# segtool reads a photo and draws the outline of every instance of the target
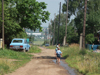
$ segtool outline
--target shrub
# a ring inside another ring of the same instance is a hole
[[[98,46],[98,49],[100,49],[100,46]]]
[[[85,55],[86,54],[86,50],[80,50],[79,54]]]
[[[94,35],[95,34],[90,33],[92,34],[87,34],[86,37],[86,42],[90,44],[94,43],[95,38]]]

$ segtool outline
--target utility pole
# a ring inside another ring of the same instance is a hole
[[[66,1],[67,3],[66,15],[66,25],[65,30],[65,34],[63,42],[63,45],[66,45],[67,40],[66,42],[67,34],[67,27],[68,15],[68,2],[70,1],[66,0],[68,1]]]
[[[58,35],[57,40],[58,38],[57,43],[58,45],[59,41],[59,32],[60,20],[61,8],[61,3],[60,1],[59,13],[59,20],[58,31]]]
[[[3,50],[4,48],[4,0],[2,0],[2,40],[3,38],[2,45]]]
[[[50,34],[51,35],[53,35],[53,24],[52,20],[51,18],[51,23]],[[50,42],[52,43],[50,44],[52,45],[53,40]],[[53,36],[52,37],[52,38],[53,39]]]
[[[47,42],[47,27],[45,30],[45,34],[44,39],[45,45]]]
[[[51,38],[51,34],[50,23],[49,26],[49,45],[52,45],[50,44]]]
[[[53,31],[54,29],[53,37],[52,46],[54,44],[55,38],[55,24],[56,14],[54,14],[55,18],[54,16],[54,27]]]
[[[46,44],[47,42],[47,27],[46,29]]]
[[[85,30],[86,18],[86,14],[87,4],[87,0],[85,0],[84,13],[84,19],[83,32],[83,47],[82,45],[84,51],[85,48]]]

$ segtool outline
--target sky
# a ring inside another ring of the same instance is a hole
[[[48,27],[49,24],[51,19],[53,20],[54,18],[54,14],[59,14],[59,9],[60,3],[61,1],[61,9],[62,7],[62,6],[65,1],[63,0],[37,0],[35,1],[41,2],[45,2],[47,5],[47,9],[46,10],[50,12],[49,21],[46,22],[48,23],[42,23],[42,25],[40,26],[44,27]]]

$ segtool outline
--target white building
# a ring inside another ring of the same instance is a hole
[[[25,32],[28,34],[26,35],[31,35],[40,36],[42,34],[40,33],[31,33]]]

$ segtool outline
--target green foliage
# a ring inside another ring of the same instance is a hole
[[[18,60],[25,59],[30,59],[31,55],[27,54],[28,53],[14,51],[13,50],[3,49],[5,50],[0,50],[0,58],[4,58],[15,59],[20,59]]]
[[[44,40],[44,41],[43,45],[48,44],[49,44],[49,40]]]
[[[28,54],[30,53],[34,53],[32,52],[37,53],[41,52],[41,50],[36,46],[31,46],[30,51],[28,53],[15,51],[7,49],[2,50],[1,48],[0,51],[0,75],[4,75],[5,73],[9,73],[15,70],[16,69],[17,69],[23,65],[24,65],[28,62],[29,62],[32,56],[33,55]]]
[[[54,44],[56,44],[57,43],[58,31],[59,17],[59,15],[56,15],[54,20],[51,20],[51,24],[49,24],[49,30],[50,34],[54,35],[54,30],[55,32],[55,37],[53,35],[54,40],[55,39]],[[65,30],[66,18],[65,14],[61,14],[60,18],[61,16],[61,25],[59,27],[59,42],[62,43],[63,41],[62,42]],[[54,28],[54,21],[55,23],[55,31]]]
[[[81,11],[79,10],[83,11],[83,8],[82,8],[84,4],[84,1],[82,0],[69,0],[68,8],[69,10],[69,14],[70,16],[74,14],[75,15],[77,15],[76,11]],[[66,8],[67,4],[66,0],[65,1],[65,2],[62,7],[62,9],[63,7],[62,12],[66,12]]]
[[[84,49],[85,50],[80,50],[79,54],[85,55],[86,54],[86,50]]]
[[[5,42],[8,46],[10,42],[13,38],[27,38],[27,36],[24,29],[27,28],[34,30],[39,29],[40,29],[41,32],[42,30],[41,23],[44,22],[45,22],[50,19],[49,18],[50,13],[47,11],[45,11],[46,7],[47,4],[44,2],[38,2],[35,0],[23,0],[25,1],[21,0],[12,0],[14,1],[10,0],[5,0],[4,7],[4,22],[5,26],[4,24],[5,34],[4,32],[5,36]],[[2,22],[2,16],[0,16],[0,28],[1,30],[2,28],[2,24],[1,26]],[[0,14],[2,13],[1,10],[2,11],[0,8]],[[2,32],[0,29],[0,34],[0,36]],[[2,2],[0,0],[0,6]]]
[[[75,23],[74,26],[75,27],[79,37],[81,32],[82,34],[83,30],[83,15],[84,15],[81,11],[81,13],[76,16],[78,17],[75,17],[74,22]]]
[[[48,5],[44,3],[46,2],[40,2],[40,3],[35,0],[26,0],[22,1],[22,0],[19,2],[17,0],[16,7],[18,11],[18,15],[17,19],[19,19],[19,16],[21,18],[21,22],[19,23],[22,28],[24,27],[27,28],[34,30],[38,29],[37,28],[41,29],[41,25],[40,27],[41,24],[41,20],[43,22],[47,22],[45,21],[50,19],[49,18],[50,13],[48,11],[44,11],[45,8],[46,10],[46,5]]]
[[[3,75],[5,74],[3,73],[7,73],[9,71],[10,67],[10,65],[9,67],[6,63],[2,63],[1,65],[0,63],[0,74]]]
[[[98,46],[98,49],[100,49],[100,46]]]
[[[74,21],[71,22],[70,23],[68,23],[68,25],[67,25],[67,43],[77,43],[78,42],[78,37],[77,36],[79,35],[76,33],[76,31],[73,25],[74,24]],[[66,14],[63,14],[63,13],[61,14],[61,21],[60,21],[61,24],[60,24],[60,26],[59,26],[59,40],[58,41],[59,41],[59,43],[61,43],[62,44],[63,43],[63,40],[65,35],[65,28],[66,28]],[[51,24],[49,25],[49,31],[50,31],[50,33],[52,33],[52,36],[54,32],[54,22],[55,22],[55,37],[53,36],[54,39],[55,39],[55,41],[54,44],[56,44],[57,43],[57,39],[58,39],[58,23],[59,23],[59,15],[56,15],[55,19],[51,21]],[[68,22],[69,22],[69,21]],[[52,41],[52,40],[51,41]]]
[[[77,34],[75,29],[72,25],[71,27],[72,24],[69,24],[67,27],[67,41],[69,44],[72,43],[78,43],[78,34]]]
[[[43,45],[44,41],[45,40],[39,40],[32,42],[37,45]]]
[[[29,62],[32,56],[33,55],[31,55],[27,53],[15,51],[7,49],[2,50],[1,48],[0,50],[0,75],[4,75],[5,73],[9,73],[15,70],[16,69],[17,69],[23,65],[24,65],[28,62]]]
[[[36,37],[31,35],[29,37],[30,42],[33,42],[34,41],[34,37]]]
[[[29,53],[40,53],[41,51],[42,50],[37,47],[39,46],[31,46],[30,51],[29,49]]]
[[[99,10],[100,6],[99,3],[100,5],[100,0],[95,0],[97,1],[93,0],[89,0],[88,2],[87,0],[87,7],[86,22],[86,30],[85,35],[89,37],[87,38],[89,38],[90,34],[93,33],[91,34],[96,35],[98,30],[100,29],[100,17],[99,19],[100,15],[100,12],[99,14],[100,10],[100,8]],[[84,10],[83,12],[85,3],[84,2],[86,1],[82,0],[69,0],[69,7],[68,5],[69,11],[68,9],[69,13],[68,12],[69,16],[72,16],[74,13],[75,18],[74,19],[74,23],[73,27],[75,27],[77,29],[78,37],[81,35],[79,34],[83,32],[83,24],[84,18],[83,20],[84,16]],[[92,39],[86,39],[88,40],[85,42],[94,43],[92,42],[99,43],[96,41],[96,37],[95,39],[93,35],[91,38]],[[64,12],[66,12],[66,7],[67,3],[66,0],[65,0],[65,4],[64,2],[62,10]],[[78,39],[79,41],[79,38]]]
[[[86,42],[90,44],[93,44],[95,39],[94,35],[92,33],[87,35],[86,36]]]
[[[19,32],[15,37],[16,38],[27,38],[27,34],[23,31]]]
[[[74,46],[70,46],[66,48],[65,47],[62,51],[63,53],[63,57],[67,57],[66,60],[66,61],[68,64],[70,66],[78,70],[78,72],[79,72],[86,75],[99,75],[100,74],[99,69],[100,71],[100,57],[99,59],[100,55],[99,53],[95,53],[88,50],[81,50],[80,52],[79,47],[80,46],[72,45]]]

